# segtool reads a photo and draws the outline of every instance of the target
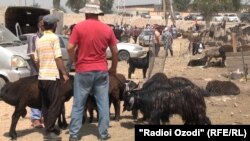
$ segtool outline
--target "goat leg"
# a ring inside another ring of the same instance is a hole
[[[62,107],[61,112],[58,118],[58,126],[62,129],[67,129],[68,125],[67,120],[66,122],[65,111],[65,106],[63,103]]]
[[[143,68],[143,77],[145,80],[146,76],[147,68]]]
[[[117,121],[119,121],[120,117],[120,100],[116,99],[118,100],[114,100],[113,102],[115,111],[115,118],[113,118]]]
[[[129,66],[128,73],[128,78],[131,79],[131,75],[134,69],[133,68]]]
[[[87,118],[87,106],[85,106],[82,119],[82,126],[84,124]]]
[[[94,108],[90,106],[90,107],[87,108],[89,113],[89,117],[90,115],[89,119],[89,123],[92,123],[93,121],[94,113],[93,115],[94,111]]]
[[[132,109],[132,115],[134,120],[136,120],[138,117],[138,110],[136,109]]]
[[[13,141],[14,140],[17,139],[16,127],[19,119],[21,115],[22,116],[24,113],[28,113],[27,112],[25,108],[26,106],[20,102],[15,108],[15,110],[12,116],[12,120],[10,129],[9,134],[9,135]]]
[[[160,125],[160,114],[159,110],[155,109],[150,113],[149,124],[152,125]]]

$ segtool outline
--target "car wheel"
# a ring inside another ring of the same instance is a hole
[[[6,83],[5,79],[1,77],[0,78],[0,91],[1,89]]]
[[[122,50],[124,51],[120,51],[118,55],[119,60],[122,61],[127,61],[130,57],[130,56],[129,52]]]

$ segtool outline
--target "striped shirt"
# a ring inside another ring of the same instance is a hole
[[[61,52],[59,39],[57,35],[50,31],[44,31],[44,35],[40,38],[36,40],[36,46],[35,61],[38,62],[39,62],[39,74],[38,79],[41,80],[55,80],[60,78],[59,75],[59,71],[56,64],[55,59],[63,56]]]

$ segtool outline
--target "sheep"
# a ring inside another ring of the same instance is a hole
[[[41,109],[42,103],[41,96],[39,93],[37,76],[31,76],[24,78],[20,79],[17,81],[8,83],[1,89],[0,96],[4,102],[5,101],[8,104],[15,106],[15,110],[12,116],[12,120],[11,125],[9,132],[9,136],[10,136],[12,140],[17,138],[16,130],[16,126],[20,116],[25,117],[27,113],[26,108],[26,106],[33,108]],[[73,76],[71,76],[69,81],[67,81],[67,83],[62,82],[61,85],[61,97],[63,102],[69,100],[73,95]],[[67,124],[65,116],[64,102],[62,108],[62,120],[59,116],[58,122],[58,126],[61,128],[66,128],[68,124]]]
[[[149,120],[149,123],[155,124],[159,124],[160,118],[162,122],[169,122],[169,117],[173,114],[180,114],[187,125],[188,124],[211,124],[210,120],[207,117],[205,111],[206,107],[203,96],[208,94],[205,91],[186,78],[180,77],[167,78],[164,73],[157,73],[153,76],[144,84],[142,89],[136,90],[132,90],[126,93],[124,100],[124,106],[126,110],[140,110],[143,115],[143,120]],[[152,118],[151,116],[155,116],[157,115],[158,117],[156,121],[156,117]],[[192,108],[187,111],[186,107]],[[160,108],[160,111],[156,110]],[[156,105],[158,107],[153,107]],[[137,113],[133,113],[137,115]]]
[[[213,96],[228,95],[236,95],[240,94],[240,89],[237,85],[230,81],[226,81],[212,80],[213,81],[209,81],[206,86],[206,91],[209,92],[209,96]]]
[[[134,73],[136,68],[142,69],[143,71],[143,78],[146,78],[146,74],[149,64],[149,58],[150,52],[148,51],[146,56],[142,58],[128,58],[130,59],[126,62],[129,64],[128,73],[128,78],[131,79],[131,74]]]

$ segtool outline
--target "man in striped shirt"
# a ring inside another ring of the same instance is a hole
[[[36,41],[36,47],[35,60],[38,66],[39,70],[38,78],[39,82],[38,85],[39,91],[42,97],[42,112],[44,116],[45,134],[44,139],[53,140],[61,140],[61,137],[59,137],[60,131],[55,128],[55,123],[60,113],[62,106],[62,101],[60,95],[60,72],[65,82],[69,79],[68,74],[62,60],[62,55],[60,47],[59,37],[52,32],[55,30],[58,20],[58,18],[52,15],[47,15],[43,17],[44,29],[43,36]]]

